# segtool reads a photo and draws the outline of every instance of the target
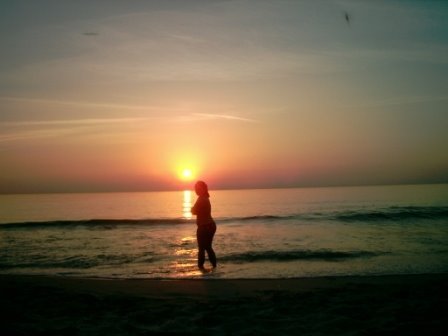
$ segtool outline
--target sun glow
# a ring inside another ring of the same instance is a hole
[[[180,187],[183,189],[190,189],[190,183],[195,180],[200,172],[200,168],[199,170],[200,164],[196,161],[195,155],[188,153],[187,154],[183,153],[183,154],[173,155],[172,165],[173,171],[172,169],[173,174],[181,184]]]
[[[191,180],[192,176],[192,172],[191,169],[184,169],[182,172],[182,177],[186,180]]]
[[[195,175],[192,169],[190,168],[183,168],[178,171],[178,176],[182,181],[189,182],[193,180]]]

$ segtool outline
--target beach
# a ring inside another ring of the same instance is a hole
[[[448,329],[448,274],[421,274],[417,275],[352,276],[284,279],[196,279],[182,280],[130,279],[126,280],[77,278],[50,276],[10,275],[0,275],[1,297],[1,335],[253,335],[257,334],[300,335],[441,335]]]
[[[0,335],[292,335],[445,335],[448,328],[448,225],[448,185],[250,190],[229,190],[213,191],[214,218],[218,227],[213,245],[218,257],[218,266],[213,272],[203,273],[197,267],[196,222],[181,211],[190,198],[191,192],[168,192],[0,196],[4,210],[0,217]]]

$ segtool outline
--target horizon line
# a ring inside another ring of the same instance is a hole
[[[388,184],[384,183],[374,184],[356,184],[334,185],[299,186],[288,186],[266,187],[246,187],[236,188],[232,187],[226,188],[221,187],[208,189],[211,191],[227,191],[250,190],[262,190],[285,189],[313,189],[336,188],[345,188],[368,187],[406,186],[433,185],[448,185],[448,181],[444,182],[433,182],[411,183],[392,183]],[[174,192],[193,191],[194,188],[187,189],[183,188],[168,188],[164,189],[138,190],[131,190],[99,191],[58,191],[36,192],[22,192],[6,193],[0,192],[0,196],[15,195],[35,195],[58,194],[94,194],[117,193],[139,193],[162,192]]]

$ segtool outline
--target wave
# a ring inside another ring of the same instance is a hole
[[[435,207],[431,206],[425,207],[408,206],[404,207],[390,207],[383,209],[362,212],[360,211],[350,211],[339,213],[334,216],[336,220],[351,222],[349,221],[364,221],[368,222],[377,221],[397,221],[413,219],[427,219],[431,220],[448,218],[448,207]]]
[[[448,218],[448,207],[440,206],[406,206],[400,207],[394,206],[384,208],[322,212],[303,213],[288,215],[265,215],[238,217],[228,217],[215,219],[221,224],[244,222],[261,222],[265,223],[289,221],[304,221],[308,222],[319,221],[360,222],[400,221],[411,220],[435,220]],[[83,226],[95,228],[110,229],[123,225],[167,225],[194,224],[194,220],[182,218],[151,218],[147,219],[99,219],[77,220],[65,220],[33,222],[5,223],[0,225],[0,229],[17,228],[36,228],[59,227],[72,227]]]
[[[279,216],[273,215],[260,215],[258,216],[251,216],[236,218],[226,218],[222,220],[227,221],[233,221],[237,220],[242,221],[262,221],[281,220],[285,220],[292,219],[300,217],[300,215]]]
[[[156,259],[149,253],[138,256],[132,255],[108,255],[86,256],[72,256],[60,259],[51,260],[48,256],[46,260],[41,257],[29,258],[29,260],[19,261],[13,261],[8,258],[0,257],[0,270],[22,268],[28,268],[51,269],[58,268],[67,269],[65,268],[74,269],[87,269],[99,266],[118,266],[133,263],[153,263]]]
[[[392,206],[383,208],[371,209],[348,210],[340,211],[304,213],[292,215],[280,216],[266,215],[246,217],[235,219],[227,219],[230,221],[262,221],[266,222],[273,221],[286,221],[290,220],[315,221],[365,222],[392,221],[415,220],[421,219],[432,220],[444,219],[448,218],[448,207],[442,206]]]
[[[238,263],[269,261],[282,262],[298,260],[312,260],[335,261],[340,261],[357,258],[367,258],[374,257],[386,254],[385,252],[353,251],[349,252],[328,250],[291,250],[287,251],[252,251],[241,253],[228,255],[220,257],[220,261],[224,261]]]
[[[192,219],[180,218],[152,218],[148,219],[97,219],[75,220],[36,221],[11,223],[0,224],[0,229],[17,228],[27,228],[66,227],[86,226],[93,227],[101,227],[105,229],[112,228],[122,225],[168,225],[189,224],[193,224],[196,222]],[[217,219],[220,223],[250,221],[275,221],[296,218],[298,216],[282,216],[265,215],[261,216],[235,217],[229,217]]]
[[[12,261],[10,258],[0,257],[0,270],[17,269],[88,269],[98,267],[119,267],[124,265],[145,263],[149,264],[161,259],[150,252],[139,255],[97,255],[93,256],[79,255],[75,255],[63,258],[57,258],[53,259],[49,256],[32,257],[25,260],[18,260]],[[268,261],[269,262],[285,262],[298,260],[311,261],[316,260],[333,262],[344,261],[348,259],[363,258],[370,258],[387,254],[386,252],[352,251],[316,250],[299,250],[277,251],[268,250],[266,251],[250,251],[242,253],[231,254],[220,256],[219,261],[240,264]]]
[[[155,218],[151,219],[99,219],[77,220],[68,220],[46,221],[26,222],[10,223],[0,224],[0,229],[17,228],[36,228],[59,227],[75,227],[79,226],[98,227],[106,229],[112,229],[117,226],[122,225],[166,225],[185,224],[192,223],[192,220],[180,218]]]

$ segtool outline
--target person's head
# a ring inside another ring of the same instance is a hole
[[[203,181],[197,181],[195,185],[195,191],[198,196],[204,196],[209,197],[208,188],[207,184]]]

